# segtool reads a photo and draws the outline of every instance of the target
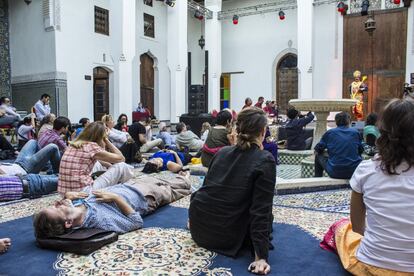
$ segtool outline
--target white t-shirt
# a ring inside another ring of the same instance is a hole
[[[12,176],[19,175],[27,175],[27,173],[20,165],[16,164],[10,164],[6,165],[2,164],[0,166],[0,170],[6,175],[14,175]]]
[[[408,165],[401,165],[396,171],[401,173],[398,175],[389,175],[381,170],[379,161],[366,160],[362,162],[355,171],[350,183],[351,187],[355,192],[363,194],[363,200],[366,207],[366,218],[367,220],[365,232],[356,256],[361,262],[382,268],[405,272],[414,272],[414,166],[408,172],[402,172]]]

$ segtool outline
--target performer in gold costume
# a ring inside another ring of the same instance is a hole
[[[351,99],[357,100],[358,101],[356,105],[352,108],[353,113],[358,121],[359,121],[363,120],[364,114],[364,92],[368,92],[368,88],[365,82],[367,78],[365,75],[361,80],[361,72],[359,71],[355,71],[353,75],[354,77],[354,81],[350,86],[350,93]]]

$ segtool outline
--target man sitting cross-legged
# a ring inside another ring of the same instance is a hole
[[[64,234],[72,229],[85,228],[96,228],[119,233],[124,233],[138,229],[143,226],[142,216],[149,214],[159,207],[170,203],[190,194],[191,185],[188,175],[176,175],[173,179],[167,180],[160,179],[153,177],[144,177],[122,184],[111,186],[104,189],[95,191],[90,194],[83,192],[67,192],[64,199],[55,203],[54,206],[48,207],[43,209],[34,216],[34,222],[35,234],[37,238],[46,238],[58,236]]]
[[[315,147],[315,177],[322,177],[324,169],[325,169],[330,177],[340,179],[350,179],[358,165],[362,160],[361,154],[363,151],[361,136],[357,130],[349,127],[350,123],[350,115],[345,112],[340,112],[335,117],[337,128],[328,130],[322,137],[319,143]],[[327,149],[329,157],[325,156],[323,152]]]

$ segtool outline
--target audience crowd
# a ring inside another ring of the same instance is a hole
[[[0,98],[0,125],[17,129],[18,144],[15,148],[5,137],[0,136],[0,150],[12,153],[12,161],[0,164],[0,201],[34,198],[57,191],[63,198],[52,206],[44,208],[33,217],[36,238],[52,238],[80,228],[98,228],[119,233],[125,233],[143,227],[143,218],[161,206],[191,194],[191,187],[186,165],[200,163],[208,170],[202,187],[191,195],[188,225],[193,240],[200,246],[227,256],[236,257],[243,248],[249,248],[255,258],[248,268],[251,273],[268,274],[271,268],[268,260],[273,228],[272,205],[276,180],[276,166],[278,162],[278,138],[271,135],[269,125],[278,121],[280,112],[275,101],[265,101],[264,97],[259,97],[256,104],[248,97],[240,114],[226,108],[216,114],[212,125],[204,122],[200,137],[182,122],[170,127],[164,122],[157,122],[158,133],[153,135],[153,114],[140,103],[130,125],[127,114],[121,114],[115,122],[111,114],[106,114],[98,121],[93,122],[83,117],[75,127],[68,118],[51,114],[50,96],[44,93],[33,107],[32,113],[22,119],[7,97]],[[414,138],[414,102],[408,99],[390,101],[381,115],[369,114],[362,132],[351,126],[351,116],[346,111],[335,115],[336,127],[328,130],[315,145],[315,177],[322,177],[325,171],[330,178],[349,179],[352,190],[350,221],[342,220],[329,229],[320,247],[337,253],[345,269],[358,276],[368,271],[374,276],[378,270],[385,274],[414,273],[414,218],[412,210],[414,199],[414,148],[411,143]],[[286,138],[285,149],[292,151],[312,150],[313,134],[306,128],[315,118],[311,111],[304,114],[290,106],[286,111],[287,119],[279,128],[285,130]],[[162,171],[176,173],[173,179],[161,180],[153,175]],[[143,162],[142,171],[146,176],[134,179],[134,165]],[[6,252],[12,244],[9,238],[0,239],[0,252]],[[364,153],[373,159],[362,162]]]

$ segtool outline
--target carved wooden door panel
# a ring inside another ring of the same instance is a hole
[[[94,121],[101,120],[102,116],[109,113],[109,72],[104,69],[99,67],[94,69]]]
[[[407,8],[374,12],[376,24],[376,29],[373,34],[372,38],[367,34],[364,28],[364,22],[368,19],[359,15],[349,15],[345,16],[344,21],[343,88],[343,98],[350,98],[349,87],[353,80],[353,71],[360,70],[363,76],[368,76],[368,92],[364,99],[364,113],[365,117],[372,112],[380,112],[384,105],[392,98],[401,97],[405,80],[407,27]]]
[[[143,54],[140,59],[141,63],[140,68],[140,100],[144,107],[148,108],[154,116],[154,62],[152,58],[147,54]]]
[[[296,55],[289,54],[280,60],[277,71],[277,102],[279,106],[280,113],[285,113],[289,105],[289,100],[298,98],[298,80],[297,59]]]

